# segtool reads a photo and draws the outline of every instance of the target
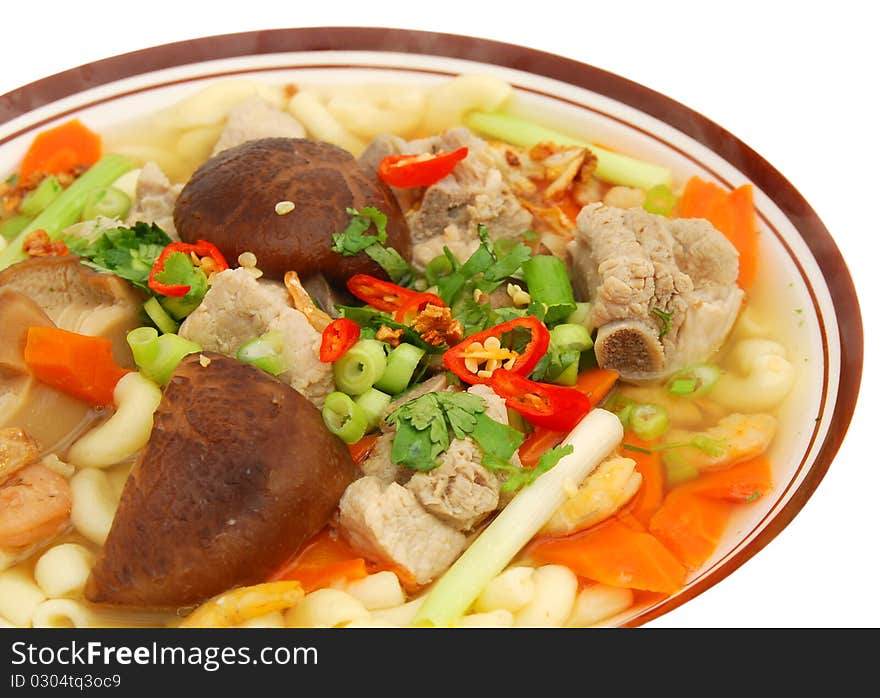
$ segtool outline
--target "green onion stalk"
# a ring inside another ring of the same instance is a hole
[[[594,173],[596,177],[609,183],[640,188],[648,190],[657,185],[663,184],[669,186],[672,179],[670,169],[611,151],[531,122],[523,118],[506,113],[496,112],[472,111],[464,119],[466,125],[473,130],[486,136],[507,142],[517,146],[529,148],[539,143],[549,141],[565,146],[569,145],[588,148],[596,157],[598,162]]]
[[[126,336],[134,360],[143,376],[162,386],[166,385],[180,361],[187,355],[201,351],[201,345],[172,333],[165,333],[160,336],[154,327],[139,327],[129,332]]]
[[[134,167],[134,163],[129,158],[116,154],[106,154],[60,194],[38,215],[22,228],[19,232],[0,253],[0,270],[27,258],[26,254],[23,250],[23,242],[31,232],[41,229],[45,230],[51,240],[57,240],[65,228],[79,221],[90,192],[95,189],[108,186]]]

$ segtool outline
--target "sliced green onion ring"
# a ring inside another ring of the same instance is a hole
[[[629,426],[639,438],[649,441],[658,438],[666,432],[669,426],[669,418],[665,409],[658,405],[645,403],[633,405],[629,415]]]
[[[717,366],[703,363],[692,366],[675,373],[666,383],[667,390],[672,394],[680,396],[697,397],[705,395],[714,387],[720,376],[720,370]]]
[[[348,444],[353,444],[360,440],[366,434],[368,421],[363,409],[348,395],[339,391],[333,391],[326,397],[322,412],[322,416],[325,424],[330,431]]]
[[[350,395],[361,395],[379,382],[385,372],[388,362],[383,343],[374,339],[361,339],[333,364],[334,381],[339,390]]]

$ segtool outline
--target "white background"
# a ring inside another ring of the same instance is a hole
[[[0,95],[36,79],[94,60],[158,44],[216,34],[270,28],[341,25],[398,27],[473,35],[530,46],[595,65],[641,83],[678,100],[727,128],[778,168],[812,204],[847,259],[861,299],[866,341],[864,378],[858,409],[843,445],[827,476],[799,515],[766,548],[727,579],[684,606],[649,624],[653,627],[880,627],[880,484],[877,320],[880,301],[877,264],[880,192],[880,111],[877,106],[880,60],[871,3],[846,0],[833,3],[791,2],[686,2],[679,0],[608,2],[481,2],[456,0],[391,2],[311,2],[251,0],[233,3],[154,0],[139,4],[80,0],[76,2],[17,2],[3,14],[7,26],[0,49]]]

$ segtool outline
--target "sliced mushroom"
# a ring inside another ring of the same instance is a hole
[[[111,274],[98,272],[82,264],[77,256],[47,257],[27,259],[0,272],[0,289],[10,289],[26,295],[39,306],[57,327],[87,335],[108,337],[113,343],[115,358],[120,365],[133,367],[132,357],[125,341],[125,333],[141,324],[141,313],[145,295],[121,278]]]

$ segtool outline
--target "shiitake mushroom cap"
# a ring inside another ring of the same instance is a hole
[[[351,220],[347,208],[375,207],[387,215],[387,245],[394,248],[408,261],[411,257],[410,232],[404,216],[390,188],[344,149],[328,143],[302,138],[265,138],[249,141],[220,152],[197,169],[180,193],[174,208],[174,225],[184,242],[204,240],[214,243],[233,265],[241,253],[251,251],[257,258],[257,265],[267,277],[280,278],[291,269],[305,276],[320,271],[334,284],[341,285],[354,274],[364,273],[387,278],[383,270],[363,252],[351,257],[332,252],[333,234],[343,231]],[[287,213],[276,212],[276,203],[291,201],[295,207]]]

